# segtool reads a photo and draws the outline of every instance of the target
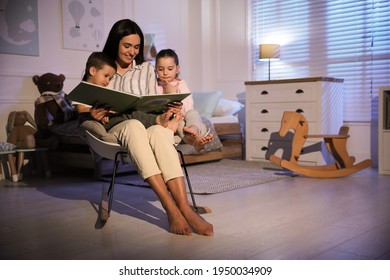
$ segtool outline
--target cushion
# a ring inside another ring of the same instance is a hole
[[[6,142],[0,142],[0,151],[11,151],[15,150],[16,146],[14,144]],[[0,167],[1,169],[1,165]]]
[[[242,103],[236,101],[223,98],[220,98],[220,99],[217,105],[213,114],[213,116],[223,116],[234,115],[240,111],[244,106]]]
[[[203,121],[207,128],[210,128],[210,133],[212,133],[214,137],[213,136],[213,140],[208,143],[204,145],[204,151],[206,152],[218,150],[221,150],[223,146],[217,133],[215,130],[214,126],[211,122],[210,120],[205,117],[202,117],[202,121]]]
[[[212,117],[213,114],[222,95],[222,91],[216,91],[212,92],[193,92],[192,95],[194,102],[194,109],[198,111],[200,115],[208,118]]]

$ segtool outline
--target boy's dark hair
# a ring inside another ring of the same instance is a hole
[[[156,65],[158,60],[158,59],[166,57],[170,57],[174,59],[176,66],[180,65],[179,64],[179,60],[178,56],[174,50],[170,49],[162,49],[164,50],[160,50],[156,56]]]
[[[90,67],[94,67],[98,69],[102,69],[105,65],[108,65],[112,67],[116,70],[117,70],[117,66],[115,60],[113,59],[108,55],[102,52],[93,52],[89,57],[86,63],[85,71],[83,77],[82,81],[87,81],[88,77],[90,76],[89,71]]]

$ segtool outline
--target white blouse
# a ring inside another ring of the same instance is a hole
[[[157,94],[157,80],[154,66],[149,62],[144,62],[140,65],[136,65],[134,60],[134,67],[130,70],[126,71],[123,75],[116,73],[110,82],[108,87],[113,89],[131,93],[139,96],[144,95],[150,95]]]

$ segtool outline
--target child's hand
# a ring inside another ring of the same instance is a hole
[[[180,111],[177,113],[172,113],[172,111],[169,111],[159,115],[158,116],[156,120],[158,122],[156,123],[162,126],[170,129],[174,132],[176,132],[179,124],[182,121],[183,117]]]
[[[96,105],[92,107],[91,107],[89,111],[93,119],[102,123],[108,123],[109,121],[109,117],[111,113],[110,114],[110,109],[105,107],[105,106],[100,105]]]
[[[101,120],[101,122],[105,124],[109,123],[109,116],[104,116]]]
[[[172,93],[176,93],[180,90],[178,90],[179,85],[179,81],[176,80],[172,82],[164,81],[166,80],[159,79],[158,85],[159,84],[163,89],[163,93],[166,94]]]
[[[178,92],[178,88],[179,84],[178,82],[173,84],[171,83],[167,83],[164,93],[176,93]]]

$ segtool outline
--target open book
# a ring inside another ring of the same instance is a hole
[[[82,81],[82,82],[73,89],[67,96],[67,98],[73,101],[93,106],[96,104],[104,104],[111,110],[118,113],[121,113],[128,110],[133,111],[156,112],[161,112],[165,110],[167,104],[171,102],[179,102],[191,94],[189,93],[163,94],[155,95],[148,95],[140,96],[96,85]]]

